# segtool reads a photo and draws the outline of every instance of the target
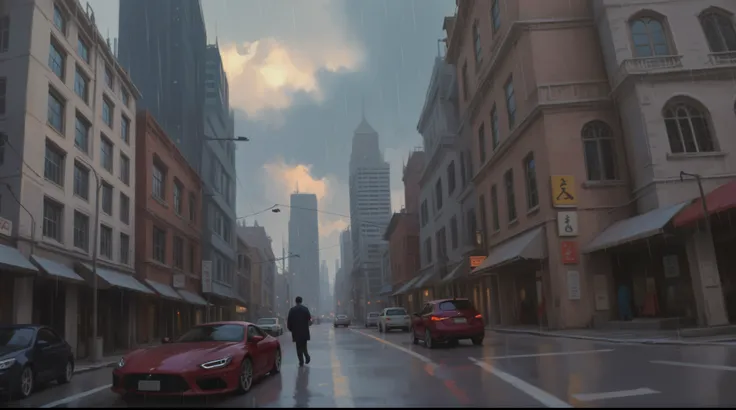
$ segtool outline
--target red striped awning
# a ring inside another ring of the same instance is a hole
[[[736,208],[736,180],[730,182],[720,186],[709,193],[705,196],[707,208],[710,215],[716,214],[725,211]],[[697,198],[694,202],[677,214],[673,220],[674,227],[680,227],[693,225],[703,218],[703,209],[701,199]]]

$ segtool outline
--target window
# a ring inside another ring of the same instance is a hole
[[[112,246],[113,248],[112,237],[113,233],[112,228],[105,225],[100,225],[100,255],[108,259],[112,259]]]
[[[500,230],[500,222],[498,206],[498,198],[497,187],[494,183],[491,188],[490,194],[491,198],[492,226],[493,232],[496,232]]]
[[[474,209],[467,210],[466,226],[467,230],[466,233],[466,237],[470,245],[474,246],[478,245],[476,235],[477,225],[476,214]]]
[[[460,152],[460,162],[461,186],[463,189],[466,185],[467,181],[466,175],[465,154],[464,152]]]
[[[528,209],[533,209],[539,205],[539,197],[536,176],[536,166],[534,156],[531,151],[525,158],[523,162],[526,190],[526,194]]]
[[[48,103],[48,108],[47,112],[48,120],[47,118],[48,124],[59,132],[63,134],[64,118],[64,110],[65,104],[62,98],[53,90],[49,88]]]
[[[89,185],[90,173],[89,169],[80,163],[75,161],[74,166],[74,183],[73,190],[74,194],[85,200],[89,200]]]
[[[100,152],[101,156],[100,158],[101,164],[108,172],[113,173],[113,146],[112,142],[103,135],[101,138]]]
[[[112,70],[108,67],[110,66],[105,66],[104,75],[104,81],[108,88],[113,89],[113,75]]]
[[[617,171],[615,159],[615,150],[612,132],[611,128],[605,123],[601,121],[591,121],[583,126],[582,135],[587,177],[588,181],[608,181],[617,179]]]
[[[74,211],[74,247],[87,251],[89,250],[89,218],[87,215],[83,214],[78,211]]]
[[[435,189],[436,209],[438,210],[442,209],[443,204],[443,200],[442,183],[441,179],[438,179],[435,185]]]
[[[457,220],[456,216],[453,216],[450,221],[451,239],[451,245],[453,250],[457,249],[458,247],[458,227]]]
[[[491,125],[492,141],[492,146],[494,150],[498,147],[500,139],[499,136],[499,125],[497,109],[495,104],[494,104],[491,111],[490,116]]]
[[[190,245],[189,248],[189,254],[188,252],[189,260],[189,270],[190,272],[194,272],[195,260],[195,249],[194,245]]]
[[[101,188],[101,208],[104,213],[108,215],[112,215],[113,201],[113,186],[104,181],[103,180]]]
[[[54,5],[53,16],[53,24],[61,33],[66,34],[66,18],[64,14],[57,5]]]
[[[485,138],[485,133],[484,124],[481,125],[478,131],[478,144],[479,160],[481,165],[485,163],[486,159],[486,152],[485,145],[486,147]],[[471,177],[472,179],[472,174]]]
[[[91,125],[80,113],[77,113],[75,120],[75,139],[74,143],[77,148],[84,153],[88,153],[89,149],[89,137]]]
[[[50,43],[49,55],[48,60],[48,66],[60,79],[64,80],[65,62],[65,57],[64,53],[59,50],[63,50],[62,46],[57,45],[55,41],[52,40]]]
[[[153,166],[152,179],[152,193],[154,197],[160,200],[165,201],[165,177],[166,173],[160,165],[154,162]]]
[[[492,0],[491,10],[491,14],[492,28],[494,34],[497,32],[501,25],[500,12],[499,0]]]
[[[6,78],[2,77],[4,78],[0,78],[0,116],[4,116],[6,113],[6,98],[7,86],[7,82]]]
[[[448,195],[449,195],[453,193],[456,187],[456,183],[455,166],[454,160],[452,161],[451,161],[447,168],[448,190]]]
[[[63,186],[64,184],[64,163],[66,154],[58,147],[49,141],[46,141],[45,153],[44,178],[58,185]]]
[[[102,113],[102,118],[105,123],[111,128],[113,127],[113,120],[114,106],[107,98],[103,98]]]
[[[664,116],[667,133],[672,154],[673,153],[688,153],[711,152],[716,150],[715,143],[705,113],[697,108],[692,104],[685,102],[667,105],[664,111]]]
[[[43,236],[60,242],[62,241],[63,205],[45,196],[44,201]]]
[[[482,59],[482,50],[480,32],[478,25],[478,20],[473,25],[473,38],[475,54],[475,59],[476,65],[480,63]]]
[[[77,50],[77,54],[82,58],[82,60],[89,64],[90,63],[89,54],[89,48],[85,42],[85,41],[80,38],[78,38]]]
[[[9,49],[9,39],[10,29],[9,31],[10,20],[9,16],[0,17],[0,53],[7,52]]]
[[[121,85],[121,92],[122,96],[121,98],[124,106],[128,107],[129,105],[129,100],[130,94],[124,89],[123,89]]]
[[[649,17],[640,17],[630,22],[630,27],[634,49],[634,57],[643,57],[664,56],[671,55],[670,48],[666,36],[662,22],[656,19]]]
[[[516,117],[516,104],[514,87],[513,82],[513,75],[507,82],[504,87],[506,100],[509,130],[514,128]]]
[[[153,259],[161,263],[166,263],[165,258],[166,232],[158,227],[153,227]]]
[[[130,121],[127,117],[123,116],[122,115],[121,124],[121,138],[125,143],[129,145],[130,143]]]
[[[130,201],[129,197],[121,192],[120,195],[120,219],[122,223],[129,224],[130,222]]]
[[[504,184],[506,192],[508,219],[509,222],[514,222],[517,218],[517,214],[515,202],[514,183],[513,173],[513,169],[510,169],[505,172],[504,177]]]
[[[192,223],[196,221],[196,215],[197,205],[195,195],[190,193],[189,196],[189,219]]]
[[[427,238],[424,243],[426,258],[426,263],[428,264],[432,263],[432,247],[431,238]]]
[[[174,205],[174,209],[177,215],[182,215],[183,211],[183,200],[182,196],[183,192],[182,193],[183,189],[179,181],[174,181],[173,197]]]
[[[127,265],[130,263],[130,237],[126,234],[120,232],[120,263]]]
[[[86,103],[88,103],[88,87],[89,81],[85,74],[82,73],[78,66],[75,73],[75,82],[74,89],[76,94]]]
[[[174,267],[183,271],[184,267],[184,242],[182,238],[174,235],[173,242],[173,259]]]
[[[130,160],[127,156],[120,152],[120,180],[127,185],[130,185]]]
[[[463,65],[461,75],[461,83],[463,95],[463,100],[466,101],[468,100],[468,87],[467,78],[468,74],[467,63],[466,61]]]
[[[421,207],[421,225],[423,228],[427,224],[429,219],[428,210],[427,200],[426,199],[422,202]]]
[[[736,31],[731,16],[726,15],[721,12],[713,10],[709,10],[701,15],[700,20],[702,26],[711,52],[716,53],[732,52],[736,51]]]
[[[447,255],[446,236],[446,231],[443,226],[439,231],[436,232],[436,239],[437,255],[438,261],[442,261],[446,259]]]

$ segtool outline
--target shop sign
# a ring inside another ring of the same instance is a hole
[[[486,258],[486,256],[470,256],[469,258],[471,270],[476,268],[481,265]]]
[[[7,236],[12,236],[12,221],[0,217],[0,234]]]
[[[577,205],[577,201],[574,176],[570,175],[553,175],[551,178],[551,182],[552,202],[555,207],[574,207]]]
[[[573,241],[561,241],[561,255],[562,263],[567,265],[572,264],[577,264],[579,261],[579,254],[578,249],[577,242]]]
[[[202,293],[212,293],[212,261],[208,260],[202,260],[202,271],[201,275],[202,281]]]
[[[567,274],[568,296],[569,300],[581,300],[580,277],[579,271],[568,271]]]
[[[174,288],[185,288],[186,281],[186,277],[185,274],[174,274],[173,277],[173,283],[172,283]]]
[[[578,216],[576,211],[567,211],[563,212],[558,212],[557,220],[558,226],[558,235],[561,237],[573,237],[578,235]]]

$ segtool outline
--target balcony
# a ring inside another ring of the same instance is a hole
[[[673,55],[671,56],[657,56],[637,58],[627,59],[622,62],[613,79],[614,89],[618,87],[629,75],[653,74],[678,70],[683,67],[682,61],[683,55]]]
[[[736,51],[727,51],[725,52],[718,52],[709,54],[709,61],[711,65],[716,66],[725,66],[736,65]]]

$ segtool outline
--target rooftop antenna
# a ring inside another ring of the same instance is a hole
[[[296,181],[296,185],[295,192],[297,194],[299,194],[299,186],[298,181]]]

